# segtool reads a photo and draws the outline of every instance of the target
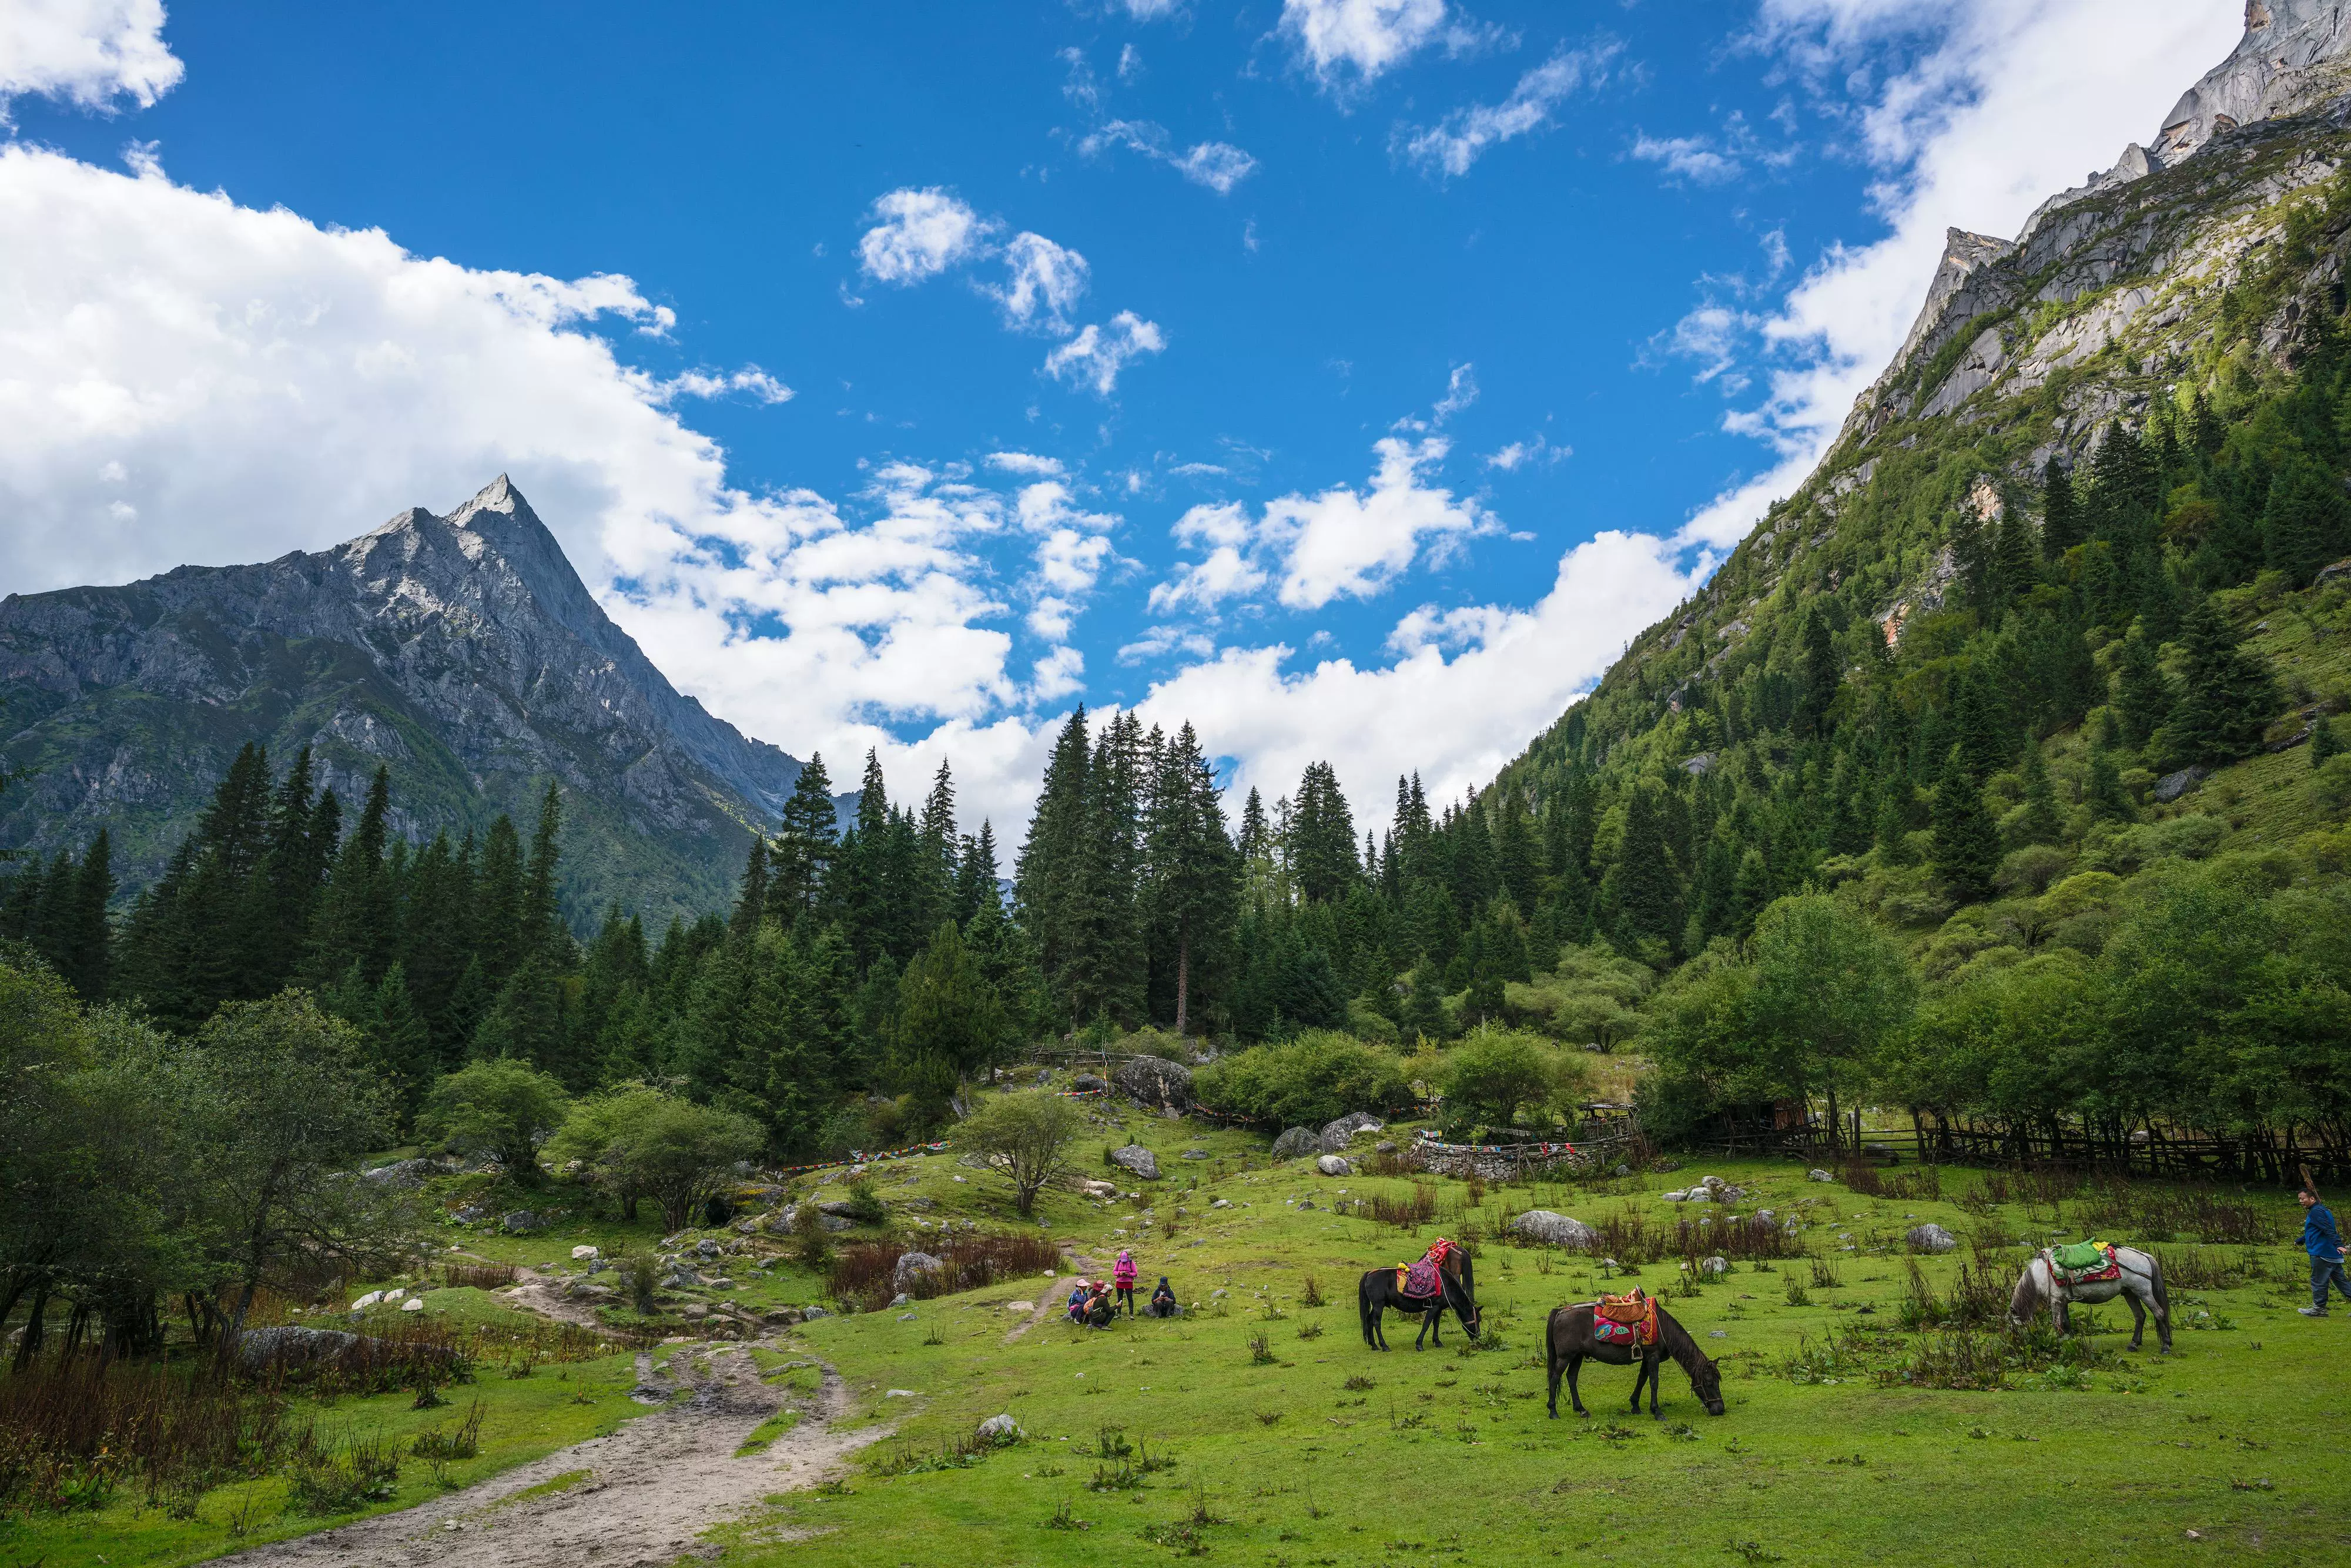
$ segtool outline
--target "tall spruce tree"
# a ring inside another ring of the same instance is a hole
[[[1972,902],[1991,896],[2001,856],[1997,832],[1983,802],[1981,790],[1955,747],[1934,795],[1932,870],[1960,900]]]
[[[838,837],[837,815],[831,798],[831,784],[820,754],[811,754],[781,810],[778,828],[770,849],[770,904],[786,925],[813,912],[820,902]]]
[[[2180,631],[2183,657],[2182,692],[2159,734],[2156,748],[2164,767],[2177,768],[2195,764],[2217,765],[2250,756],[2260,749],[2265,728],[2283,703],[2264,661],[2241,648],[2238,635],[2208,597],[2190,609]]]

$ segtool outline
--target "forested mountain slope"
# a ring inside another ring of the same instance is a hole
[[[1954,231],[1916,328],[1813,476],[1771,510],[1700,593],[1639,637],[1593,691],[1501,773],[1496,796],[1569,808],[1593,882],[1598,927],[1659,960],[1687,956],[1795,887],[1940,856],[1937,876],[1880,878],[1887,911],[1922,928],[2009,885],[2003,857],[2039,842],[2077,852],[2141,815],[2209,814],[2230,843],[2283,841],[2331,817],[2304,789],[2308,758],[2257,760],[2302,741],[2346,693],[2334,562],[2351,549],[2343,479],[2343,269],[2351,201],[2338,170],[2350,146],[2339,8],[2299,2],[2253,10],[2246,45],[2185,97],[2149,152],[2133,143],[2113,171],[2046,204],[2015,243]],[[1962,815],[1952,758],[1998,835],[1963,847],[1937,817]]]
[[[677,692],[597,604],[523,496],[502,476],[445,517],[415,507],[337,548],[245,567],[187,567],[122,587],[74,589],[0,600],[0,761],[25,779],[0,799],[0,843],[51,853],[109,830],[120,882],[133,889],[154,880],[243,747],[256,741],[280,758],[308,746],[315,780],[354,810],[380,764],[398,776],[392,830],[407,840],[485,829],[501,811],[525,816],[550,778],[569,795],[569,904],[576,919],[616,898],[660,923],[724,904],[756,826],[772,826],[801,768],[791,756],[744,736]]]

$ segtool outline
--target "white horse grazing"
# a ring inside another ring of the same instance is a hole
[[[2129,1349],[2139,1350],[2148,1315],[2152,1310],[2162,1351],[2168,1354],[2173,1346],[2167,1290],[2159,1265],[2152,1255],[2131,1248],[2116,1246],[2113,1252],[2120,1271],[2117,1278],[2069,1283],[2045,1249],[2028,1262],[2012,1293],[2010,1318],[2019,1329],[2029,1325],[2039,1307],[2046,1306],[2061,1337],[2068,1332],[2068,1306],[2074,1302],[2097,1304],[2123,1295],[2135,1317],[2134,1332]]]

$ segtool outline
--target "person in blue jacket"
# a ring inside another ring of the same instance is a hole
[[[2351,1300],[2351,1279],[2346,1279],[2342,1241],[2334,1215],[2307,1187],[2297,1196],[2306,1213],[2302,1240],[2311,1261],[2312,1306],[2297,1309],[2303,1316],[2327,1317],[2330,1287],[2341,1291],[2346,1300]]]

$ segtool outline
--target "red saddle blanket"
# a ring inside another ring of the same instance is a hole
[[[1636,1349],[1657,1343],[1657,1302],[1637,1289],[1624,1295],[1604,1295],[1593,1306],[1595,1337],[1603,1342]]]

